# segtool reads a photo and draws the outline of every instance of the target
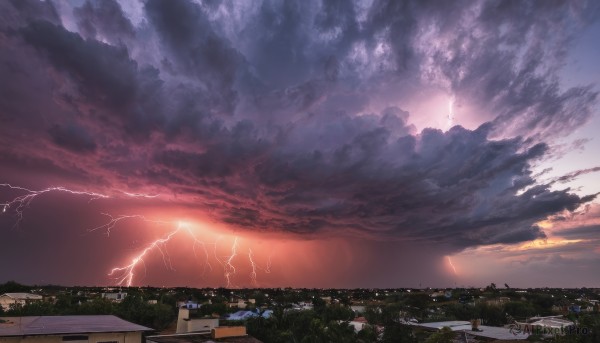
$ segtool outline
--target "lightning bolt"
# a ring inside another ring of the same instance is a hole
[[[247,249],[249,250],[248,256],[251,266],[252,270],[250,274],[250,278],[253,285],[257,286],[258,284],[256,279],[257,277],[257,272],[256,274],[257,266],[255,262],[254,263],[253,254],[251,248]]]
[[[272,255],[269,255],[267,263],[265,270],[265,273],[271,273],[272,257]]]
[[[112,276],[116,274],[120,274],[115,279],[119,285],[127,284],[128,287],[132,285],[134,276],[135,276],[134,272],[137,266],[141,263],[145,264],[143,258],[151,251],[155,249],[159,250],[163,257],[163,261],[168,268],[174,270],[170,262],[170,259],[166,250],[166,244],[173,236],[179,232],[180,228],[168,234],[166,237],[158,239],[153,242],[132,259],[131,263],[122,267],[116,267],[112,269],[108,275]]]
[[[186,222],[176,222],[176,228],[164,236],[150,243],[132,258],[130,263],[120,266],[113,267],[108,274],[119,285],[132,286],[138,269],[142,266],[147,273],[146,265],[144,258],[155,251],[161,254],[164,265],[168,269],[175,271],[166,245],[178,234],[187,234],[192,238],[194,255],[198,260],[197,247],[201,246],[204,256],[203,277],[208,270],[213,271],[207,246],[213,245],[214,249],[214,258],[223,266],[223,273],[227,287],[232,287],[232,278],[237,272],[234,261],[238,255],[239,238],[235,236],[231,248],[231,254],[220,259],[217,254],[217,241],[210,243],[200,240]],[[17,227],[23,219],[23,213],[35,198],[46,193],[55,192],[61,192],[79,196],[84,196],[88,198],[88,202],[99,199],[108,199],[113,197],[109,195],[95,192],[74,190],[60,186],[47,188],[40,190],[34,190],[2,182],[0,186],[15,191],[25,193],[0,204],[3,214],[12,209],[16,215],[17,219],[13,227]],[[124,220],[136,220],[163,225],[170,225],[174,222],[151,219],[139,214],[113,216],[107,213],[100,213],[109,220],[101,225],[88,229],[87,232],[104,231],[106,236],[110,237],[111,231]],[[253,285],[257,285],[257,270],[262,270],[266,273],[270,273],[271,263],[270,255],[265,269],[260,268],[255,261],[253,251],[249,248],[248,258],[251,266],[250,280]],[[159,194],[151,195],[140,193],[131,193],[123,191],[117,191],[127,197],[144,198],[155,198],[160,196]]]
[[[450,257],[451,256],[446,256],[447,259],[449,264],[451,267],[455,275],[457,276],[457,271]]]
[[[206,247],[207,243],[204,242],[198,239],[196,236],[188,226],[181,223],[179,223],[180,227],[181,227],[187,231],[192,238],[194,242],[192,247],[194,252],[194,256],[195,256],[197,260],[198,258],[196,250],[196,246],[199,245],[201,246],[204,252],[205,256],[205,261],[203,269],[202,277],[204,277],[206,273],[207,267],[211,271],[213,270],[212,266],[209,261],[209,257],[208,250]]]
[[[105,199],[112,198],[108,195],[89,191],[83,191],[73,190],[60,186],[47,188],[40,190],[33,190],[18,186],[14,186],[7,183],[1,183],[0,187],[7,187],[11,190],[22,191],[26,193],[24,195],[18,196],[7,202],[0,204],[3,208],[2,212],[6,213],[10,208],[14,208],[17,219],[13,227],[18,227],[23,218],[23,212],[31,203],[35,198],[46,193],[55,192],[60,192],[75,195],[86,196],[89,198],[88,202],[99,199]],[[160,195],[148,195],[140,193],[136,193],[120,192],[129,197],[154,198]]]
[[[146,222],[150,222],[160,224],[167,224],[170,222],[149,219],[142,215],[122,215],[117,217],[113,217],[112,215],[105,213],[101,213],[101,214],[110,218],[109,222],[99,226],[87,230],[91,232],[99,230],[105,230],[106,236],[110,236],[111,231],[119,222],[123,220],[135,218],[136,219],[140,219]]]
[[[156,198],[160,196],[160,194],[151,194],[137,193],[121,192],[125,195],[130,197],[141,198]]]
[[[35,198],[43,194],[51,192],[60,192],[69,193],[75,195],[81,195],[89,197],[89,202],[103,198],[108,198],[110,196],[94,192],[72,190],[62,187],[50,187],[39,191],[27,189],[23,187],[15,186],[6,183],[2,183],[0,187],[7,187],[12,190],[23,191],[27,194],[25,194],[17,197],[5,203],[0,204],[3,208],[3,214],[9,209],[14,207],[17,219],[13,227],[18,227],[23,218],[23,212],[31,203]]]
[[[231,248],[231,254],[226,260],[224,270],[224,275],[226,279],[227,285],[227,287],[231,287],[231,277],[236,273],[236,269],[234,265],[232,263],[233,259],[237,256],[238,238],[239,237],[235,237],[234,240],[233,244]]]
[[[203,277],[208,267],[212,272],[212,267],[208,259],[208,252],[205,242],[199,240],[188,225],[182,222],[177,222],[177,228],[165,236],[152,242],[136,256],[132,260],[132,262],[124,266],[112,268],[108,276],[118,275],[114,278],[119,285],[131,286],[133,282],[137,266],[141,264],[145,265],[144,257],[153,250],[157,250],[161,253],[166,269],[175,270],[172,265],[170,257],[167,248],[167,243],[177,234],[181,232],[185,232],[189,234],[193,240],[193,248],[195,257],[198,258],[196,252],[196,245],[202,245],[206,258],[204,266]],[[102,213],[110,218],[109,222],[89,230],[90,232],[102,229],[106,231],[108,237],[111,231],[120,221],[128,219],[138,219],[147,222],[162,224],[170,224],[166,221],[149,219],[142,215],[125,215],[114,217],[110,214]]]

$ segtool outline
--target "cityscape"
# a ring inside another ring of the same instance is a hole
[[[600,2],[591,0],[557,1],[259,0],[0,0],[0,343],[42,343],[365,342],[600,342],[600,87]]]

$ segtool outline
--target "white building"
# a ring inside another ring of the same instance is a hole
[[[1,295],[0,296],[0,305],[4,311],[8,310],[12,304],[26,305],[28,303],[36,301],[42,301],[43,297],[39,295],[28,293],[6,293]]]
[[[142,332],[147,331],[152,331],[152,329],[128,322],[112,315],[97,315],[93,316],[42,316],[20,317],[3,317],[0,323],[0,343],[62,343],[67,341],[74,343],[142,343]]]
[[[102,298],[103,298],[117,302],[121,302],[127,295],[127,293],[117,292],[119,293],[102,293]]]
[[[194,314],[198,311],[192,310],[182,307],[183,308],[179,308],[177,324],[176,333],[178,334],[198,332],[211,332],[211,330],[219,326],[219,318],[212,318],[208,317],[204,318],[194,318]]]

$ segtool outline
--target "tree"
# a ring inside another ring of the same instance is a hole
[[[425,342],[428,343],[452,343],[455,335],[449,327],[443,327],[441,330],[431,335]]]
[[[325,337],[327,342],[347,342],[349,343],[356,342],[356,334],[353,326],[351,326],[346,322],[339,322],[330,321],[325,331]]]
[[[23,285],[20,284],[14,281],[9,281],[3,284],[0,284],[0,294],[9,293],[25,292],[29,292],[31,291],[31,287]]]
[[[362,330],[357,333],[358,342],[364,343],[375,342],[377,341],[378,336],[377,331],[375,327],[371,325],[366,325]]]
[[[382,343],[413,343],[417,342],[410,327],[410,326],[397,323],[390,323],[385,326],[382,338]]]

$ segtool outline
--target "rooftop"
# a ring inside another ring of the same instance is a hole
[[[263,342],[251,336],[231,337],[221,338],[217,340],[212,340],[210,334],[185,334],[181,335],[175,335],[153,336],[147,336],[147,342],[164,343],[212,343],[216,342],[229,343],[261,343]]]
[[[530,325],[541,326],[549,328],[558,328],[570,326],[574,325],[575,324],[571,321],[554,317],[547,317],[545,318],[541,318],[532,322],[527,324]]]
[[[39,295],[35,294],[27,293],[3,293],[5,294],[1,294],[0,296],[7,296],[14,299],[27,299],[38,300],[43,299],[43,297]]]
[[[509,328],[503,327],[497,327],[481,325],[478,325],[479,331],[472,331],[472,326],[470,322],[466,321],[445,321],[443,322],[419,323],[411,324],[418,326],[433,329],[441,329],[444,327],[448,327],[453,331],[462,331],[470,335],[481,337],[503,340],[523,340],[530,336],[526,333],[512,333]]]
[[[21,336],[61,334],[89,333],[106,332],[124,332],[147,331],[152,331],[153,329],[132,323],[111,315],[92,315],[88,316],[42,316],[20,317],[4,317],[5,323],[0,323],[0,337],[5,336]]]

